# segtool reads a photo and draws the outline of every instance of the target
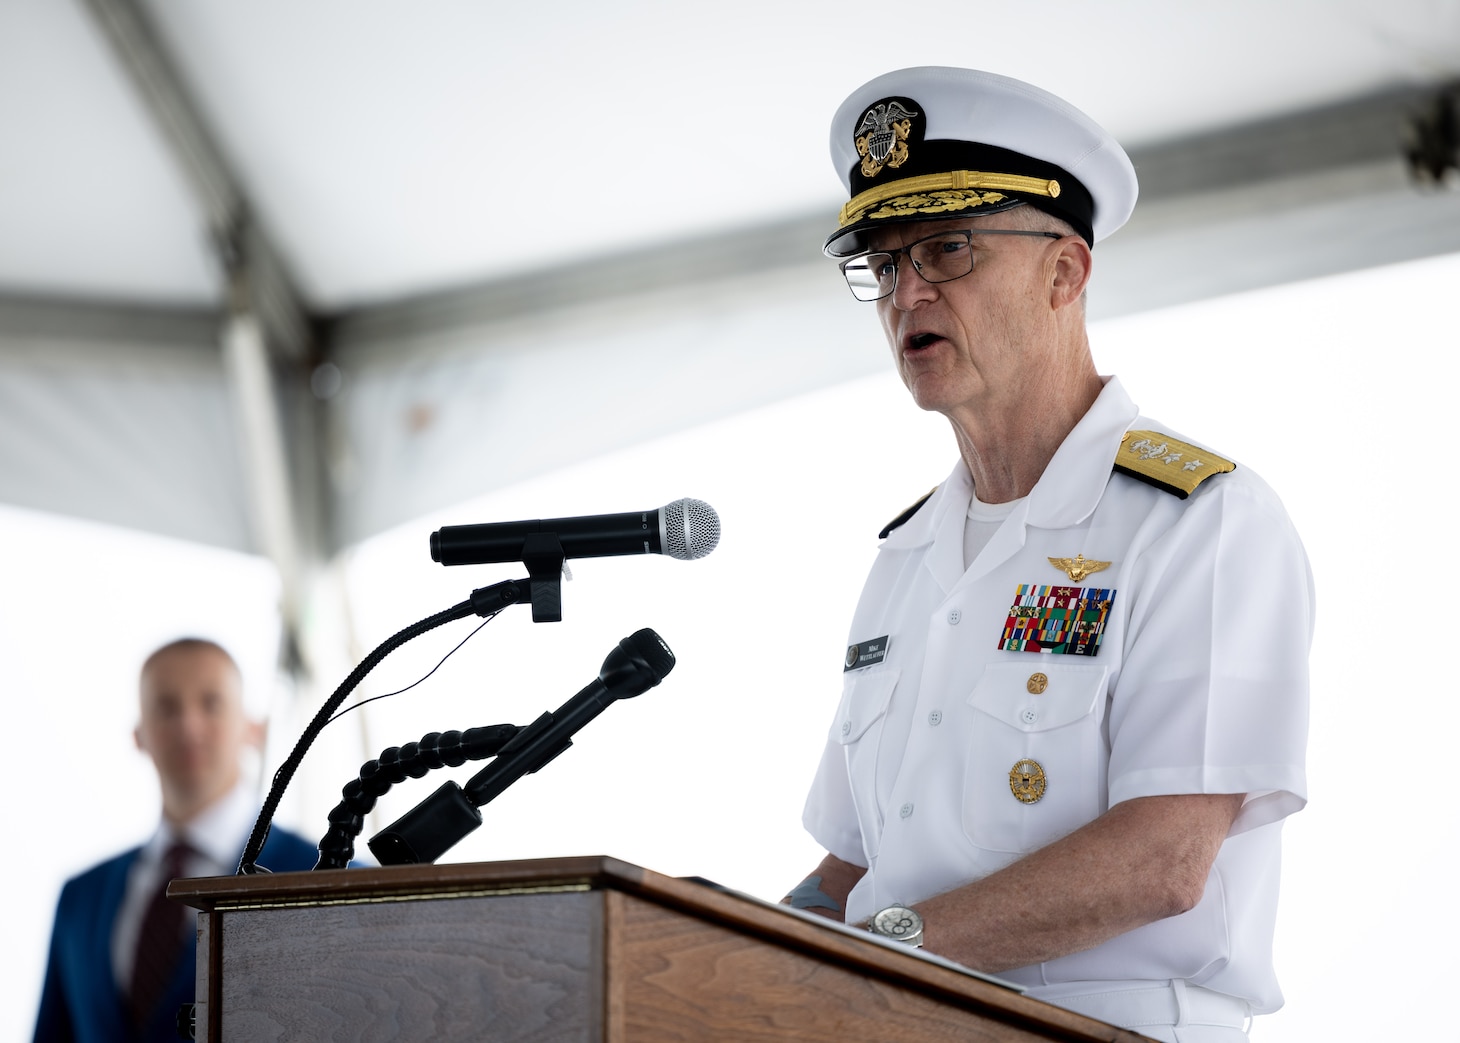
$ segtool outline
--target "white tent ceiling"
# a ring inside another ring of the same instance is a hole
[[[838,192],[824,147],[829,114],[853,84],[900,64],[968,64],[1022,76],[1079,102],[1133,149],[1397,88],[1433,85],[1460,75],[1460,7],[1450,0],[1235,0],[1219,4],[1061,0],[996,9],[938,0],[909,9],[863,2],[536,4],[429,0],[419,3],[140,0],[140,6],[312,310],[330,313],[527,270],[560,259],[829,210]],[[0,286],[16,291],[214,306],[222,293],[200,210],[163,138],[83,0],[2,0],[0,15]]]
[[[992,9],[940,0],[910,8],[864,2],[519,4],[434,0],[408,5],[329,0],[0,0],[0,500],[268,554],[288,570],[409,518],[583,455],[611,448],[876,369],[881,350],[816,251],[839,199],[824,140],[828,115],[852,85],[898,64],[969,64],[1027,78],[1075,101],[1128,144],[1142,177],[1143,201],[1132,224],[1099,250],[1093,311],[1110,315],[1361,266],[1460,250],[1460,192],[1416,186],[1403,157],[1406,128],[1460,79],[1460,2],[1450,0],[1236,0],[1220,4],[1057,0]],[[339,366],[345,393],[317,400],[308,382],[319,362]]]

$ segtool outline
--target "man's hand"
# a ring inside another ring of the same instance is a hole
[[[821,915],[839,922],[843,921],[847,898],[851,890],[866,872],[865,868],[848,863],[829,853],[813,872],[786,896],[780,903]]]

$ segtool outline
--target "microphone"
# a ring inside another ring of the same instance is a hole
[[[604,662],[597,678],[554,712],[545,713],[501,748],[494,760],[469,780],[464,789],[451,780],[438,789],[434,794],[370,840],[369,847],[382,865],[430,863],[481,824],[480,806],[494,799],[524,774],[535,773],[571,746],[573,735],[617,700],[637,696],[660,683],[675,666],[675,657],[661,637],[647,627],[620,641]]]
[[[445,565],[476,564],[523,561],[525,541],[536,534],[553,534],[560,540],[563,558],[597,557],[647,553],[665,554],[680,560],[694,560],[708,555],[718,544],[721,529],[718,514],[707,503],[686,497],[653,511],[568,518],[514,521],[471,525],[445,526],[430,535],[431,559]]]

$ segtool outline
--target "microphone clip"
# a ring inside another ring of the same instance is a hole
[[[513,604],[530,602],[534,622],[559,622],[562,618],[561,579],[567,573],[566,560],[559,537],[554,533],[538,533],[526,537],[522,560],[529,573],[529,578],[506,581],[471,591],[471,608],[478,616],[488,616]]]
[[[542,532],[525,535],[521,560],[528,571],[531,588],[530,596],[533,622],[557,622],[562,620],[561,580],[566,558],[559,536],[553,532]]]

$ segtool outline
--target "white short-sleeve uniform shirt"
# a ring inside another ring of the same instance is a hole
[[[1039,481],[967,568],[963,560],[964,524],[974,489],[962,462],[922,507],[882,543],[854,616],[847,642],[865,647],[886,636],[886,656],[844,673],[844,689],[803,815],[807,829],[830,853],[869,870],[851,894],[845,918],[856,923],[891,903],[911,904],[991,874],[1089,822],[1119,802],[1152,794],[1245,793],[1248,798],[1217,858],[1200,904],[1186,913],[1141,927],[1093,949],[1000,975],[1027,986],[1083,981],[1180,979],[1246,999],[1259,1014],[1282,1004],[1271,960],[1282,818],[1304,806],[1309,654],[1313,620],[1312,578],[1303,548],[1277,496],[1245,467],[1206,479],[1187,499],[1111,470],[1127,430],[1165,430],[1142,416],[1113,377],[1096,401],[1058,450]],[[1109,602],[1096,654],[1052,654],[999,648],[1022,586],[1026,603],[1044,587],[1076,587]],[[1031,760],[1043,774],[1043,794],[1033,803],[1016,797],[1010,770]],[[1111,564],[1075,583],[1048,559],[1078,556]]]

